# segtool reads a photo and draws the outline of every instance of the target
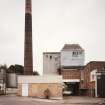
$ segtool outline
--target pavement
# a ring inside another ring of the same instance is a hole
[[[64,97],[64,99],[62,100],[54,100],[40,99],[28,97],[18,97],[14,95],[10,95],[6,96],[0,96],[0,105],[105,105],[105,98],[94,98],[88,97],[74,96]]]

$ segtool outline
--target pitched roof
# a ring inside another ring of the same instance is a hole
[[[80,50],[85,50],[78,44],[65,44],[63,48],[61,49],[64,50],[77,50],[75,49]]]

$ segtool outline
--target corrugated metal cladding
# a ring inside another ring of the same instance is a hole
[[[9,88],[17,88],[17,75],[14,73],[8,73],[7,76],[6,83],[6,87]]]

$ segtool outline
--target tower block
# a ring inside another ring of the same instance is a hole
[[[32,75],[33,71],[33,57],[32,42],[32,7],[31,0],[26,0],[25,5],[25,41],[24,45],[25,43],[24,48],[24,75]]]

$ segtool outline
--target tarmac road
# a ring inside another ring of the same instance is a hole
[[[24,97],[10,96],[0,96],[0,105],[105,105],[105,98],[100,99],[102,98],[97,98],[83,97],[78,96],[80,97],[72,97],[72,96],[64,98],[64,100],[53,100],[39,99],[34,98]]]
[[[41,99],[37,99],[25,97],[21,97],[11,96],[0,96],[0,105],[60,105],[62,104],[58,102],[51,100],[53,101]]]
[[[95,98],[83,96],[70,96],[68,97],[64,97],[64,99],[63,104],[66,105],[105,105],[105,98]]]

